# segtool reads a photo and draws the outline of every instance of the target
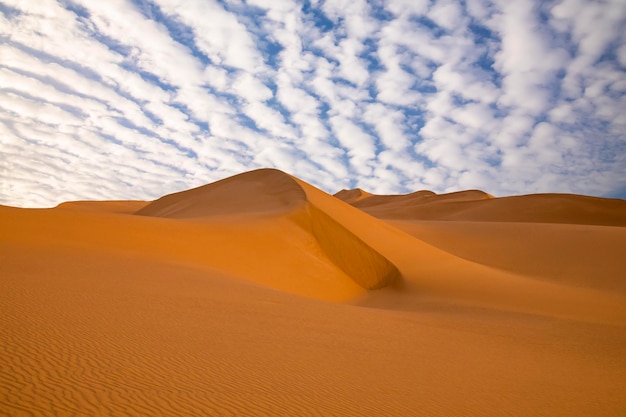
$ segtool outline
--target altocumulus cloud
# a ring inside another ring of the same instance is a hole
[[[0,204],[39,207],[77,199],[149,199],[260,167],[278,167],[330,192],[358,186],[377,193],[403,193],[425,188],[440,192],[476,187],[497,195],[539,192],[570,192],[604,196],[626,196],[626,30],[626,7],[623,0],[462,0],[304,0],[107,0],[0,0]]]

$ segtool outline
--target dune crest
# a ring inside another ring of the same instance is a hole
[[[136,200],[121,200],[117,201],[74,201],[61,203],[57,207],[57,209],[96,212],[109,213],[132,214],[143,208],[149,204],[149,202]]]
[[[353,189],[344,189],[336,193],[334,196],[340,199],[345,202],[349,203],[353,203],[355,202],[372,196],[373,194],[367,192],[359,188]]]
[[[333,195],[346,203],[365,210],[372,210],[376,213],[383,211],[397,211],[401,209],[408,210],[428,204],[446,202],[456,202],[475,201],[493,199],[493,196],[480,190],[471,190],[455,192],[444,194],[437,194],[431,191],[426,190],[422,190],[407,194],[393,195],[379,195],[367,193],[359,189],[353,190],[343,190]],[[358,198],[353,197],[358,194]]]
[[[136,212],[137,215],[181,219],[200,219],[220,215],[232,216],[245,214],[288,215],[301,225],[309,228],[313,236],[326,256],[358,285],[367,290],[379,289],[400,280],[400,272],[390,261],[323,211],[310,202],[301,184],[291,176],[281,171],[273,169],[261,169],[237,175],[211,184],[190,190],[164,196]]]
[[[210,184],[184,191],[167,195],[156,200],[136,212],[137,215],[172,218],[199,218],[208,216],[223,215],[260,214],[285,213],[305,205],[306,197],[300,186],[288,175],[278,170],[272,169],[260,169],[240,174]]]
[[[593,197],[580,195],[550,193],[503,197],[496,197],[479,190],[468,190],[438,195],[429,191],[422,191],[401,195],[374,195],[354,200],[345,197],[350,195],[344,192],[335,194],[337,198],[378,218],[389,220],[431,220],[538,223],[582,224],[620,226],[626,226],[626,200]]]

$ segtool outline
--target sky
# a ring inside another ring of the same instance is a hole
[[[331,193],[357,187],[379,194],[398,194],[427,189],[438,193],[478,188],[497,196],[550,192],[626,198],[626,1],[622,0],[371,0],[0,0],[0,204],[23,207],[50,207],[67,200],[149,200],[262,167],[279,168]]]

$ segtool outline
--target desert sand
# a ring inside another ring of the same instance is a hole
[[[333,196],[281,171],[264,168],[152,201],[72,201],[50,209],[28,209],[0,206],[0,415],[19,416],[121,415],[198,416],[624,416],[626,410],[626,201],[560,194],[545,194],[497,198],[478,190],[439,195],[426,190],[399,196],[377,196],[362,190],[344,190]]]

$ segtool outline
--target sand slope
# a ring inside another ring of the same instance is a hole
[[[620,223],[620,202],[576,196],[526,196],[487,206],[499,200],[477,190],[440,196],[424,191],[404,196],[377,196],[361,191],[339,193],[353,206],[279,170],[257,170],[151,202],[72,202],[53,209],[0,209],[0,415],[272,415],[551,416],[618,416],[626,407],[623,385],[626,380],[626,299],[621,249],[626,241],[625,227],[599,225]],[[455,221],[417,219],[415,213],[448,216]],[[517,208],[526,220],[503,222]],[[415,208],[430,198],[430,209]]]
[[[309,201],[305,190],[296,179],[280,171],[272,169],[261,169],[242,174],[195,189],[166,196],[148,205],[136,212],[137,215],[171,218],[193,218],[197,220],[216,221],[217,214],[228,217],[239,215],[262,215],[267,219],[268,215],[282,215],[292,220],[313,238],[323,253],[342,271],[356,283],[365,289],[381,288],[399,279],[399,272],[394,265],[337,221]],[[302,294],[309,295],[308,289]],[[266,243],[258,242],[261,246]]]
[[[434,246],[467,260],[518,274],[526,277],[568,285],[621,293],[626,293],[626,279],[624,279],[626,268],[626,259],[623,255],[623,250],[626,246],[626,229],[622,227],[568,224],[482,222],[408,221],[392,221],[394,226]]]

